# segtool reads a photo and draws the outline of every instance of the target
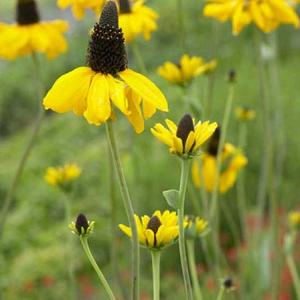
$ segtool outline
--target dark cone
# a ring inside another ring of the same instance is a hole
[[[90,42],[89,43],[87,60],[89,65],[93,71],[105,74],[110,74],[114,76],[127,68],[127,57],[122,30],[118,28],[118,14],[116,5],[114,1],[107,1],[102,12],[99,23],[96,23],[93,29]]]
[[[183,149],[185,149],[185,145],[189,134],[191,131],[194,131],[194,126],[192,118],[190,114],[185,114],[180,121],[177,129],[176,136],[180,138],[182,141],[183,145]]]
[[[131,7],[130,0],[119,0],[120,14],[124,14],[132,12],[131,11]]]
[[[234,285],[233,282],[232,278],[229,277],[227,278],[223,281],[223,285],[225,289],[229,289],[233,288]]]
[[[217,156],[219,144],[221,133],[221,128],[219,127],[218,126],[210,139],[208,146],[207,152],[211,155],[213,156]]]
[[[81,213],[77,216],[77,217],[75,225],[77,230],[80,234],[82,234],[82,228],[84,228],[84,232],[83,233],[86,233],[89,226],[88,221],[85,215]]]
[[[155,216],[152,216],[148,223],[147,228],[148,229],[152,230],[154,233],[154,246],[156,246],[156,234],[158,230],[161,225],[161,223],[158,217],[154,215]]]
[[[16,10],[16,20],[19,25],[27,25],[37,23],[41,20],[40,19],[38,9],[36,4],[34,0],[18,0]]]

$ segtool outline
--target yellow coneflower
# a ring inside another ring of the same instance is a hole
[[[144,130],[144,119],[150,118],[157,110],[168,111],[168,105],[164,96],[154,83],[144,76],[132,70],[127,67],[127,58],[122,30],[118,26],[118,14],[116,5],[114,1],[107,1],[103,9],[99,23],[96,23],[92,32],[88,52],[88,67],[80,67],[60,77],[54,84],[44,99],[43,104],[46,109],[51,109],[59,113],[72,111],[76,114],[83,115],[90,124],[99,126],[115,116],[112,104],[118,108],[128,119],[138,134]]]
[[[67,51],[67,43],[63,35],[68,29],[68,23],[62,20],[46,21],[41,21],[36,3],[34,0],[18,0],[16,8],[16,24],[10,24],[0,23],[0,58],[12,60],[18,57],[34,53],[34,52],[41,53],[45,53],[49,59],[54,58],[60,54]]]
[[[204,236],[209,230],[208,221],[202,218],[198,217],[190,216],[186,216],[186,218],[185,218],[188,225],[187,226],[185,230],[186,230],[188,240],[190,238],[194,239],[198,237]]]
[[[235,111],[236,118],[241,121],[248,121],[252,120],[256,117],[256,113],[255,110],[252,109],[247,107],[237,107]]]
[[[159,75],[168,81],[173,84],[181,85],[185,85],[191,82],[193,78],[194,78],[202,74],[210,72],[214,70],[217,66],[217,60],[212,60],[206,63],[202,57],[194,56],[190,56],[185,54],[180,59],[179,63],[174,63],[169,61],[165,62],[162,66],[159,67],[157,71]]]
[[[237,35],[248,25],[253,22],[255,23],[258,28],[267,33],[272,31],[277,28],[281,24],[291,24],[299,28],[299,19],[295,10],[286,0],[250,0],[246,1],[242,0],[209,0],[204,9],[204,15],[208,17],[213,17],[223,22],[228,20],[232,20],[233,34]]]
[[[85,13],[86,10],[90,9],[95,12],[96,15],[99,15],[103,6],[105,2],[105,0],[57,0],[57,4],[60,9],[65,9],[69,7],[70,6],[74,17],[76,18],[74,19],[80,20],[84,17]]]
[[[167,127],[166,129],[162,124],[156,124],[151,130],[152,134],[162,142],[170,147],[170,152],[179,156],[183,158],[189,158],[197,154],[201,145],[206,142],[213,133],[217,127],[217,123],[210,123],[209,121],[203,122],[199,121],[196,125],[192,118],[189,114],[185,114],[180,121],[177,128],[175,123],[168,119],[165,120]]]
[[[157,30],[157,24],[158,14],[153,10],[145,5],[143,0],[137,1],[131,4],[130,0],[119,0],[120,11],[119,20],[120,27],[124,34],[125,41],[128,43],[135,39],[137,37],[141,35],[148,41],[151,37],[151,33]]]
[[[176,212],[171,212],[167,210],[163,212],[159,211],[155,211],[152,216],[145,215],[140,218],[139,216],[135,215],[135,220],[137,225],[139,241],[141,245],[154,249],[158,250],[163,248],[171,244],[177,240],[179,234],[178,219]],[[131,228],[125,225],[121,224],[119,226],[120,230],[124,232],[127,236],[131,237]],[[187,222],[183,225],[186,226]]]
[[[66,164],[66,165],[58,167],[51,167],[47,168],[46,173],[44,177],[45,181],[50,185],[55,186],[65,187],[67,185],[71,182],[79,177],[81,173],[81,170],[79,166],[75,164]]]
[[[69,229],[73,232],[72,233],[77,235],[80,236],[84,236],[89,234],[93,232],[95,221],[88,221],[85,215],[81,213],[77,216],[75,223],[73,220],[69,225]]]
[[[207,151],[200,156],[198,160],[194,160],[192,167],[192,177],[194,185],[199,188],[203,186],[208,192],[212,192],[214,188],[215,183],[217,176],[217,157],[218,147],[220,135],[220,131],[218,128],[209,143]],[[233,186],[236,181],[238,173],[247,163],[247,159],[239,150],[235,148],[232,144],[226,143],[223,149],[222,154],[222,171],[220,176],[219,185],[219,189],[221,193],[225,193]]]
[[[289,213],[288,218],[289,223],[292,228],[295,228],[300,229],[300,211],[293,211]]]

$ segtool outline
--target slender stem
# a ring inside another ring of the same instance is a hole
[[[184,13],[183,4],[182,0],[177,0],[177,14],[179,26],[179,37],[182,49],[183,52],[187,52],[186,32]]]
[[[147,74],[148,72],[142,55],[137,41],[133,41],[131,42],[133,53],[134,51],[135,58],[139,66],[140,71],[144,74]]]
[[[33,129],[30,137],[29,138],[28,143],[22,155],[20,160],[15,174],[12,180],[11,186],[9,188],[4,199],[3,203],[4,203],[0,213],[0,239],[1,239],[9,210],[15,193],[25,166],[27,162],[35,142],[45,114],[45,111],[41,104],[39,104],[39,109]],[[41,80],[41,76],[39,76],[39,72],[40,68],[37,58],[35,54],[32,55],[35,68],[35,72],[37,76],[38,90],[37,100],[41,100],[43,94],[43,90]]]
[[[117,178],[118,178],[120,188],[124,206],[131,229],[132,233],[132,299],[139,299],[139,272],[140,256],[138,236],[137,232],[137,228],[134,216],[134,211],[132,203],[125,178],[120,159],[116,143],[116,141],[111,120],[106,123],[106,131],[110,149],[115,168]]]
[[[80,238],[81,243],[86,254],[90,262],[98,276],[99,279],[108,295],[108,298],[112,300],[113,300],[117,299],[115,298],[111,289],[108,283],[93,256],[91,252],[88,244],[87,237],[81,235]]]
[[[193,299],[192,296],[192,289],[190,280],[186,250],[185,245],[184,219],[184,211],[185,197],[187,186],[190,168],[190,160],[182,159],[181,164],[181,175],[179,193],[179,204],[178,213],[179,235],[179,247],[181,263],[182,270],[185,288],[186,296],[187,300]]]
[[[151,251],[152,264],[153,280],[153,300],[159,300],[160,298],[160,251]]]
[[[298,272],[296,267],[294,258],[293,258],[292,254],[288,254],[286,259],[287,259],[288,266],[291,274],[292,276],[293,282],[295,289],[297,297],[297,300],[300,300],[300,280]]]
[[[189,265],[193,287],[194,295],[194,299],[198,300],[202,300],[203,299],[201,290],[197,276],[196,266],[195,251],[195,243],[193,239],[187,239],[186,243],[187,245],[187,251],[188,255]]]
[[[225,290],[224,287],[221,287],[220,291],[219,292],[216,300],[222,300],[224,295]]]

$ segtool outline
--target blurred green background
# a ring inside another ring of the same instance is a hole
[[[47,185],[43,178],[47,166],[55,166],[70,162],[77,162],[83,169],[82,175],[75,185],[71,198],[73,219],[80,212],[84,212],[90,220],[96,220],[95,232],[90,239],[91,247],[99,263],[110,280],[117,286],[110,262],[111,251],[110,196],[109,178],[111,173],[104,127],[89,126],[84,119],[70,114],[56,114],[48,112],[14,198],[1,244],[0,269],[0,288],[4,291],[3,299],[70,299],[66,261],[71,260],[75,266],[78,288],[82,299],[103,299],[102,290],[98,288],[98,282],[75,236],[71,247],[67,247],[65,240],[70,235],[64,215],[64,195],[59,191]],[[179,44],[179,34],[175,2],[170,0],[149,0],[148,4],[159,13],[159,30],[154,33],[150,42],[139,40],[138,44],[151,78],[167,96],[170,108],[168,115],[160,113],[146,123],[144,134],[136,135],[125,119],[120,115],[115,123],[119,145],[126,175],[134,202],[135,209],[138,214],[150,214],[157,209],[163,210],[169,208],[160,192],[170,188],[176,188],[179,182],[179,159],[169,154],[168,149],[152,137],[149,130],[156,122],[161,122],[167,117],[177,122],[185,111],[181,91],[156,75],[156,68],[166,60],[178,61],[182,53]],[[227,71],[234,68],[237,74],[236,91],[234,107],[245,105],[257,110],[257,118],[249,124],[249,138],[245,152],[249,160],[246,173],[248,211],[255,209],[257,184],[263,150],[265,146],[261,109],[257,60],[254,40],[255,28],[249,27],[238,37],[232,37],[230,24],[219,24],[202,16],[202,4],[201,0],[184,2],[187,30],[187,39],[190,54],[202,56],[206,59],[218,58],[218,66],[215,76],[211,120],[220,122],[228,92]],[[36,69],[30,56],[13,61],[0,61],[0,198],[2,200],[11,181],[31,130],[38,109]],[[283,180],[276,198],[280,207],[287,211],[294,208],[299,202],[299,164],[300,158],[298,132],[299,107],[300,45],[300,32],[288,26],[279,29],[274,37],[278,42],[280,98],[283,117],[285,157],[283,167]],[[85,63],[89,29],[95,21],[94,15],[89,12],[83,22],[76,22],[69,11],[60,11],[55,5],[55,1],[38,1],[43,19],[63,18],[70,22],[72,29],[68,32],[69,52],[49,62],[42,54],[38,57],[44,86],[47,91],[58,76]],[[177,246],[173,246],[162,255],[162,299],[184,299]],[[130,241],[119,232],[117,254],[119,259],[118,264],[125,286],[129,284]],[[142,265],[143,299],[151,299],[151,271],[150,254],[142,249]],[[195,80],[189,94],[195,106],[200,105],[200,96],[208,78],[204,76]],[[0,1],[0,21],[11,23],[14,18],[14,1]],[[234,221],[237,204],[235,188],[220,199],[229,207]],[[127,223],[119,192],[116,187],[116,218],[118,223]],[[237,143],[238,121],[231,115],[228,142]],[[206,299],[215,299],[215,292],[207,288],[209,278],[202,276],[201,283],[205,288]],[[129,45],[128,50],[130,67],[139,71],[139,66]],[[192,201],[187,200],[187,212],[194,212]],[[201,259],[202,252],[197,250],[197,258]],[[257,269],[253,269],[253,277],[257,276]],[[195,197],[200,204],[200,193]],[[238,297],[228,295],[228,300]]]

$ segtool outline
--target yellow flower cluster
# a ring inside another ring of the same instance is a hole
[[[198,217],[185,216],[187,217],[185,219],[187,223],[188,224],[185,230],[186,230],[188,240],[189,239],[194,239],[198,237],[200,237],[204,235],[208,232],[208,221],[205,220],[205,219]]]
[[[241,121],[248,121],[252,120],[256,117],[256,113],[255,110],[251,109],[247,107],[237,107],[235,111],[236,118]]]
[[[81,170],[79,166],[75,164],[66,164],[66,165],[58,167],[51,167],[47,168],[46,173],[44,177],[45,181],[50,185],[63,187],[67,184],[79,177],[81,173]]]
[[[138,36],[143,35],[145,40],[150,40],[152,32],[157,30],[157,23],[158,15],[155,11],[148,7],[144,5],[144,1],[136,1],[131,5],[129,0],[122,0],[127,2],[128,11],[123,12],[120,8],[119,23],[120,27],[124,33],[125,41],[128,43],[135,39]]]
[[[155,211],[151,217],[147,215],[142,216],[141,218],[135,215],[135,219],[137,227],[139,240],[140,244],[147,247],[154,249],[161,249],[168,245],[172,244],[178,237],[179,234],[178,219],[176,212],[171,212],[167,210],[163,212]],[[121,224],[119,226],[120,230],[124,232],[127,236],[131,237],[132,233],[131,228],[125,225]],[[185,227],[187,224],[185,222]]]
[[[172,62],[168,61],[163,64],[163,65],[159,67],[157,71],[159,75],[168,81],[173,84],[181,85],[185,85],[191,82],[193,78],[205,73],[212,71],[217,67],[217,60],[212,60],[206,63],[202,57],[194,56],[190,56],[186,54],[181,57],[180,61],[176,64]]]
[[[286,0],[212,0],[208,0],[208,2],[205,6],[204,11],[204,16],[215,18],[223,22],[228,20],[232,20],[233,34],[237,35],[248,25],[253,22],[255,23],[258,28],[267,33],[272,31],[277,28],[281,24],[291,24],[299,28],[299,19],[295,10]]]
[[[296,228],[300,228],[300,211],[293,211],[289,213],[288,217],[289,223],[292,226],[290,227]]]
[[[219,184],[219,189],[221,193],[227,192],[234,184],[236,182],[237,176],[241,168],[245,167],[247,163],[247,158],[236,148],[232,144],[226,143],[223,150],[222,155],[222,171],[220,175]],[[213,191],[216,179],[217,173],[217,157],[207,152],[202,154],[198,160],[194,160],[192,166],[192,178],[194,185],[199,188],[204,185],[205,189],[209,192]]]

